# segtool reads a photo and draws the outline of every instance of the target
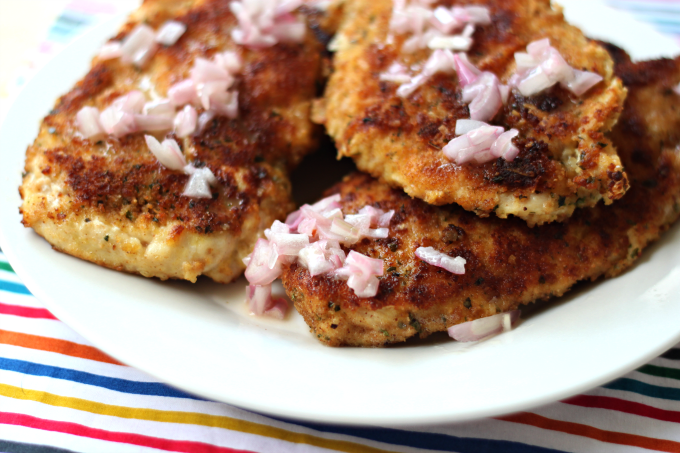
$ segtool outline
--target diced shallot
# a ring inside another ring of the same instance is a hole
[[[184,196],[198,198],[212,198],[212,193],[209,186],[214,186],[217,184],[217,180],[210,168],[206,167],[201,168],[197,168],[190,164],[184,167],[183,172],[191,176],[185,187],[183,194]]]
[[[276,261],[273,267],[270,267],[270,257],[274,251],[269,241],[265,239],[259,239],[256,244],[245,272],[245,276],[251,285],[269,285],[280,276],[282,270],[280,262]]]
[[[431,247],[419,247],[415,253],[416,256],[427,263],[444,269],[452,273],[461,275],[465,274],[465,268],[466,260],[461,257],[457,257],[453,258],[448,255],[438,251]]]
[[[516,324],[519,319],[520,313],[519,309],[508,312],[499,314],[475,320],[452,326],[447,329],[449,336],[458,341],[463,342],[469,342],[481,340],[499,333],[509,331]]]
[[[458,120],[456,127],[456,134],[463,133],[449,142],[443,149],[444,154],[447,159],[460,165],[472,161],[481,164],[502,157],[510,162],[519,154],[519,149],[512,143],[512,139],[520,133],[516,130],[504,131],[502,127],[489,125],[485,123],[473,120]]]
[[[265,311],[272,306],[271,287],[271,283],[266,285],[250,285],[246,287],[246,297],[251,313],[257,315],[264,315]]]
[[[186,31],[187,29],[186,25],[180,22],[174,21],[168,21],[160,28],[156,34],[155,38],[156,42],[166,46],[171,46],[175,44],[179,39]]]
[[[103,45],[99,52],[98,57],[101,60],[106,60],[119,58],[123,55],[121,50],[122,46],[121,42],[116,41],[112,41],[107,43]]]
[[[433,76],[438,73],[448,73],[452,74],[454,71],[455,58],[453,53],[448,50],[436,49],[431,55],[426,62],[421,72],[415,76],[407,83],[401,85],[397,90],[397,95],[401,97],[408,97],[418,88],[429,80]]]
[[[306,30],[305,24],[290,13],[303,4],[298,0],[242,0],[240,1],[233,1],[228,5],[238,21],[238,25],[232,32],[232,38],[236,43],[253,48],[261,48],[273,46],[279,42],[300,42],[304,37]]]
[[[190,105],[186,105],[181,111],[177,113],[174,119],[174,127],[175,133],[180,139],[191,135],[196,131],[197,125],[197,118],[198,118],[196,109]]]
[[[153,29],[147,25],[143,24],[137,25],[123,41],[120,51],[123,63],[132,63],[139,67],[143,66],[151,55],[155,47],[155,33]]]
[[[490,121],[497,113],[503,104],[503,97],[501,93],[499,80],[492,72],[484,72],[472,82],[466,85],[462,91],[462,101],[469,104],[470,116],[472,120],[483,121]]]
[[[531,42],[527,47],[527,53],[519,52],[515,54],[517,69],[516,75],[511,78],[514,84],[524,96],[532,96],[558,83],[564,88],[569,90],[579,97],[603,80],[602,76],[593,72],[577,70],[571,67],[562,56],[559,51],[550,45],[549,38]]]
[[[166,139],[161,143],[154,137],[149,135],[145,135],[146,142],[149,149],[163,166],[171,170],[179,171],[184,169],[187,165],[186,160],[176,141],[171,139]]]
[[[85,106],[76,114],[76,123],[79,131],[84,137],[93,141],[99,140],[105,137],[106,133],[99,122],[100,114],[98,109],[94,107]]]

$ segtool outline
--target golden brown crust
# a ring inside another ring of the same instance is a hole
[[[620,121],[611,134],[630,176],[632,187],[623,199],[611,205],[578,210],[568,221],[530,228],[520,219],[481,218],[456,206],[431,206],[362,174],[350,175],[333,190],[342,194],[343,211],[351,214],[367,204],[395,212],[388,239],[374,240],[366,239],[351,248],[372,257],[384,259],[387,272],[381,279],[377,297],[364,299],[356,297],[343,281],[321,276],[312,278],[306,270],[295,265],[284,271],[283,282],[296,307],[321,341],[329,345],[379,346],[404,340],[419,333],[421,337],[456,324],[515,309],[522,304],[563,294],[578,281],[619,275],[639,257],[643,248],[653,241],[680,216],[680,111],[678,95],[668,89],[680,82],[680,63],[679,59],[629,64],[624,69],[642,83],[629,86],[630,94]],[[425,263],[414,256],[415,249],[430,246],[451,256],[461,256],[467,260],[465,275],[455,275]],[[654,69],[647,85],[641,78]]]
[[[425,50],[409,55],[399,51],[403,37],[396,36],[395,45],[385,45],[392,5],[390,0],[349,0],[346,5],[346,15],[336,38],[335,70],[326,89],[325,123],[338,148],[340,156],[351,156],[362,170],[429,203],[439,205],[455,203],[482,216],[495,212],[500,218],[513,214],[526,220],[530,225],[567,219],[577,207],[593,206],[602,198],[607,204],[623,195],[627,189],[627,179],[615,150],[604,134],[614,125],[624,101],[626,91],[613,73],[612,61],[602,47],[586,39],[579,30],[565,23],[560,10],[551,9],[549,0],[482,1],[491,11],[493,23],[476,30],[469,59],[481,69],[493,72],[506,82],[514,71],[514,52],[523,51],[529,42],[547,37],[574,68],[598,72],[605,80],[579,99],[558,86],[532,99],[514,94],[493,123],[520,130],[520,156],[511,163],[501,159],[481,165],[456,165],[446,160],[441,150],[454,136],[456,120],[470,117],[468,108],[461,100],[456,76],[438,75],[406,99],[396,96],[397,84],[379,81],[379,75],[397,60],[407,65],[423,62],[431,51]]]
[[[303,43],[281,44],[257,51],[235,45],[229,36],[235,22],[227,0],[201,0],[189,1],[147,0],[114,39],[121,40],[141,21],[156,29],[169,19],[184,23],[188,30],[174,46],[161,47],[142,71],[116,60],[101,61],[96,57],[88,75],[56,103],[54,110],[44,120],[35,143],[27,149],[26,174],[22,187],[24,223],[45,237],[55,248],[108,267],[163,278],[182,278],[194,281],[202,273],[224,283],[236,278],[244,268],[241,261],[266,226],[293,208],[287,172],[294,168],[304,156],[316,147],[318,131],[309,119],[312,99],[317,95],[325,46],[317,37],[320,32],[308,32]],[[196,58],[211,58],[215,53],[229,50],[239,52],[245,66],[234,87],[239,93],[239,117],[233,121],[222,116],[211,121],[201,135],[178,141],[188,159],[197,167],[208,166],[220,182],[211,199],[193,199],[180,196],[189,176],[162,168],[148,149],[141,132],[117,139],[111,137],[97,144],[78,137],[74,116],[83,106],[108,107],[116,98],[133,90],[142,90],[150,97],[164,97],[171,85],[187,78]],[[308,23],[320,30],[326,17],[320,13],[309,14]]]

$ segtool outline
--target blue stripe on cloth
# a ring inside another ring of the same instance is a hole
[[[662,399],[677,401],[680,401],[680,389],[658,386],[645,383],[629,378],[622,378],[601,386],[608,389],[628,391],[646,396]]]
[[[670,350],[660,356],[662,358],[674,360],[680,360],[680,349],[670,349]]]
[[[17,283],[8,281],[0,280],[0,290],[16,293],[20,294],[31,295],[30,291],[22,284]]]
[[[184,398],[205,401],[202,399],[188,394],[172,388],[164,384],[152,382],[142,382],[108,377],[70,369],[39,364],[31,362],[12,359],[8,359],[0,357],[0,369],[38,376],[45,376],[105,388],[123,393],[145,395]]]
[[[495,453],[499,452],[508,453],[564,453],[564,451],[530,445],[518,442],[488,439],[467,438],[438,433],[408,431],[390,428],[359,428],[309,423],[270,417],[291,424],[316,430],[320,432],[345,435],[390,444],[415,448],[460,453]]]
[[[30,444],[15,442],[0,440],[0,452],[7,453],[76,453],[72,450],[69,450],[43,445]]]

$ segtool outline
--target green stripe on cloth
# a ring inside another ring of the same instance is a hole
[[[646,365],[636,370],[642,373],[654,376],[680,380],[680,369],[676,369],[651,365]]]
[[[14,272],[14,271],[10,264],[6,262],[1,262],[0,260],[0,270],[3,270],[11,272],[15,273]]]

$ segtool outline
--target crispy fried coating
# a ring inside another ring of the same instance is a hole
[[[624,198],[610,205],[579,210],[565,222],[530,228],[520,219],[481,218],[456,206],[434,207],[365,175],[353,173],[331,191],[342,194],[343,212],[352,213],[366,205],[395,210],[388,239],[372,240],[366,239],[352,248],[373,258],[384,258],[386,274],[380,278],[379,292],[375,298],[357,298],[345,282],[325,276],[312,277],[301,266],[293,265],[284,271],[283,282],[296,307],[321,342],[333,346],[379,346],[402,341],[418,334],[423,337],[456,324],[515,309],[521,305],[563,294],[578,281],[616,276],[631,266],[648,244],[653,241],[680,216],[680,97],[670,89],[680,81],[680,62],[680,58],[632,64],[629,60],[617,62],[617,72],[628,85],[630,93],[621,119],[610,135],[631,177],[631,188]],[[453,257],[461,256],[467,260],[465,275],[455,275],[419,260],[414,254],[416,248],[430,246]]]
[[[202,274],[224,284],[239,276],[244,268],[242,258],[248,254],[264,228],[293,209],[288,172],[317,145],[317,128],[310,120],[310,110],[321,76],[325,47],[321,12],[307,15],[309,29],[304,41],[255,50],[235,45],[229,35],[236,22],[227,0],[194,0],[190,1],[146,0],[114,39],[121,40],[141,21],[157,29],[169,18],[184,23],[188,30],[174,46],[162,47],[142,70],[116,60],[93,60],[91,71],[67,94],[61,98],[42,124],[37,138],[27,151],[25,175],[21,188],[23,223],[44,237],[55,249],[112,269],[164,279],[173,278],[195,281]],[[145,92],[149,98],[165,97],[170,86],[188,77],[196,57],[211,58],[216,53],[228,50],[238,51],[245,65],[234,86],[239,92],[239,116],[234,121],[222,116],[211,121],[200,135],[178,140],[188,161],[199,167],[208,166],[219,181],[211,199],[198,199],[181,196],[189,176],[163,168],[147,148],[142,133],[94,143],[77,135],[75,115],[84,105],[104,109],[118,97],[136,89]]]
[[[478,27],[473,36],[474,44],[468,53],[470,60],[482,70],[494,72],[504,84],[515,71],[514,53],[525,50],[527,43],[548,37],[573,68],[597,72],[605,79],[580,98],[557,86],[539,95],[525,98],[516,91],[491,123],[521,131],[515,143],[520,149],[519,157],[512,162],[501,159],[483,164],[456,165],[445,158],[441,150],[453,138],[457,119],[469,118],[469,107],[462,102],[457,76],[439,74],[406,99],[396,96],[397,83],[381,81],[378,76],[397,60],[407,66],[424,63],[430,53],[429,48],[409,55],[400,50],[405,36],[394,36],[394,44],[386,44],[392,5],[391,0],[347,0],[343,22],[335,39],[334,71],[325,92],[325,105],[320,106],[318,116],[336,142],[339,156],[352,156],[360,169],[431,204],[440,205],[455,203],[484,217],[492,213],[504,218],[511,214],[521,218],[531,225],[565,220],[579,207],[590,207],[602,199],[608,204],[622,196],[628,188],[627,177],[614,148],[604,134],[611,129],[621,111],[626,93],[620,81],[613,74],[612,60],[601,46],[585,38],[578,29],[566,23],[559,8],[551,8],[549,0],[444,0],[443,5],[483,4],[490,9],[493,24]]]

